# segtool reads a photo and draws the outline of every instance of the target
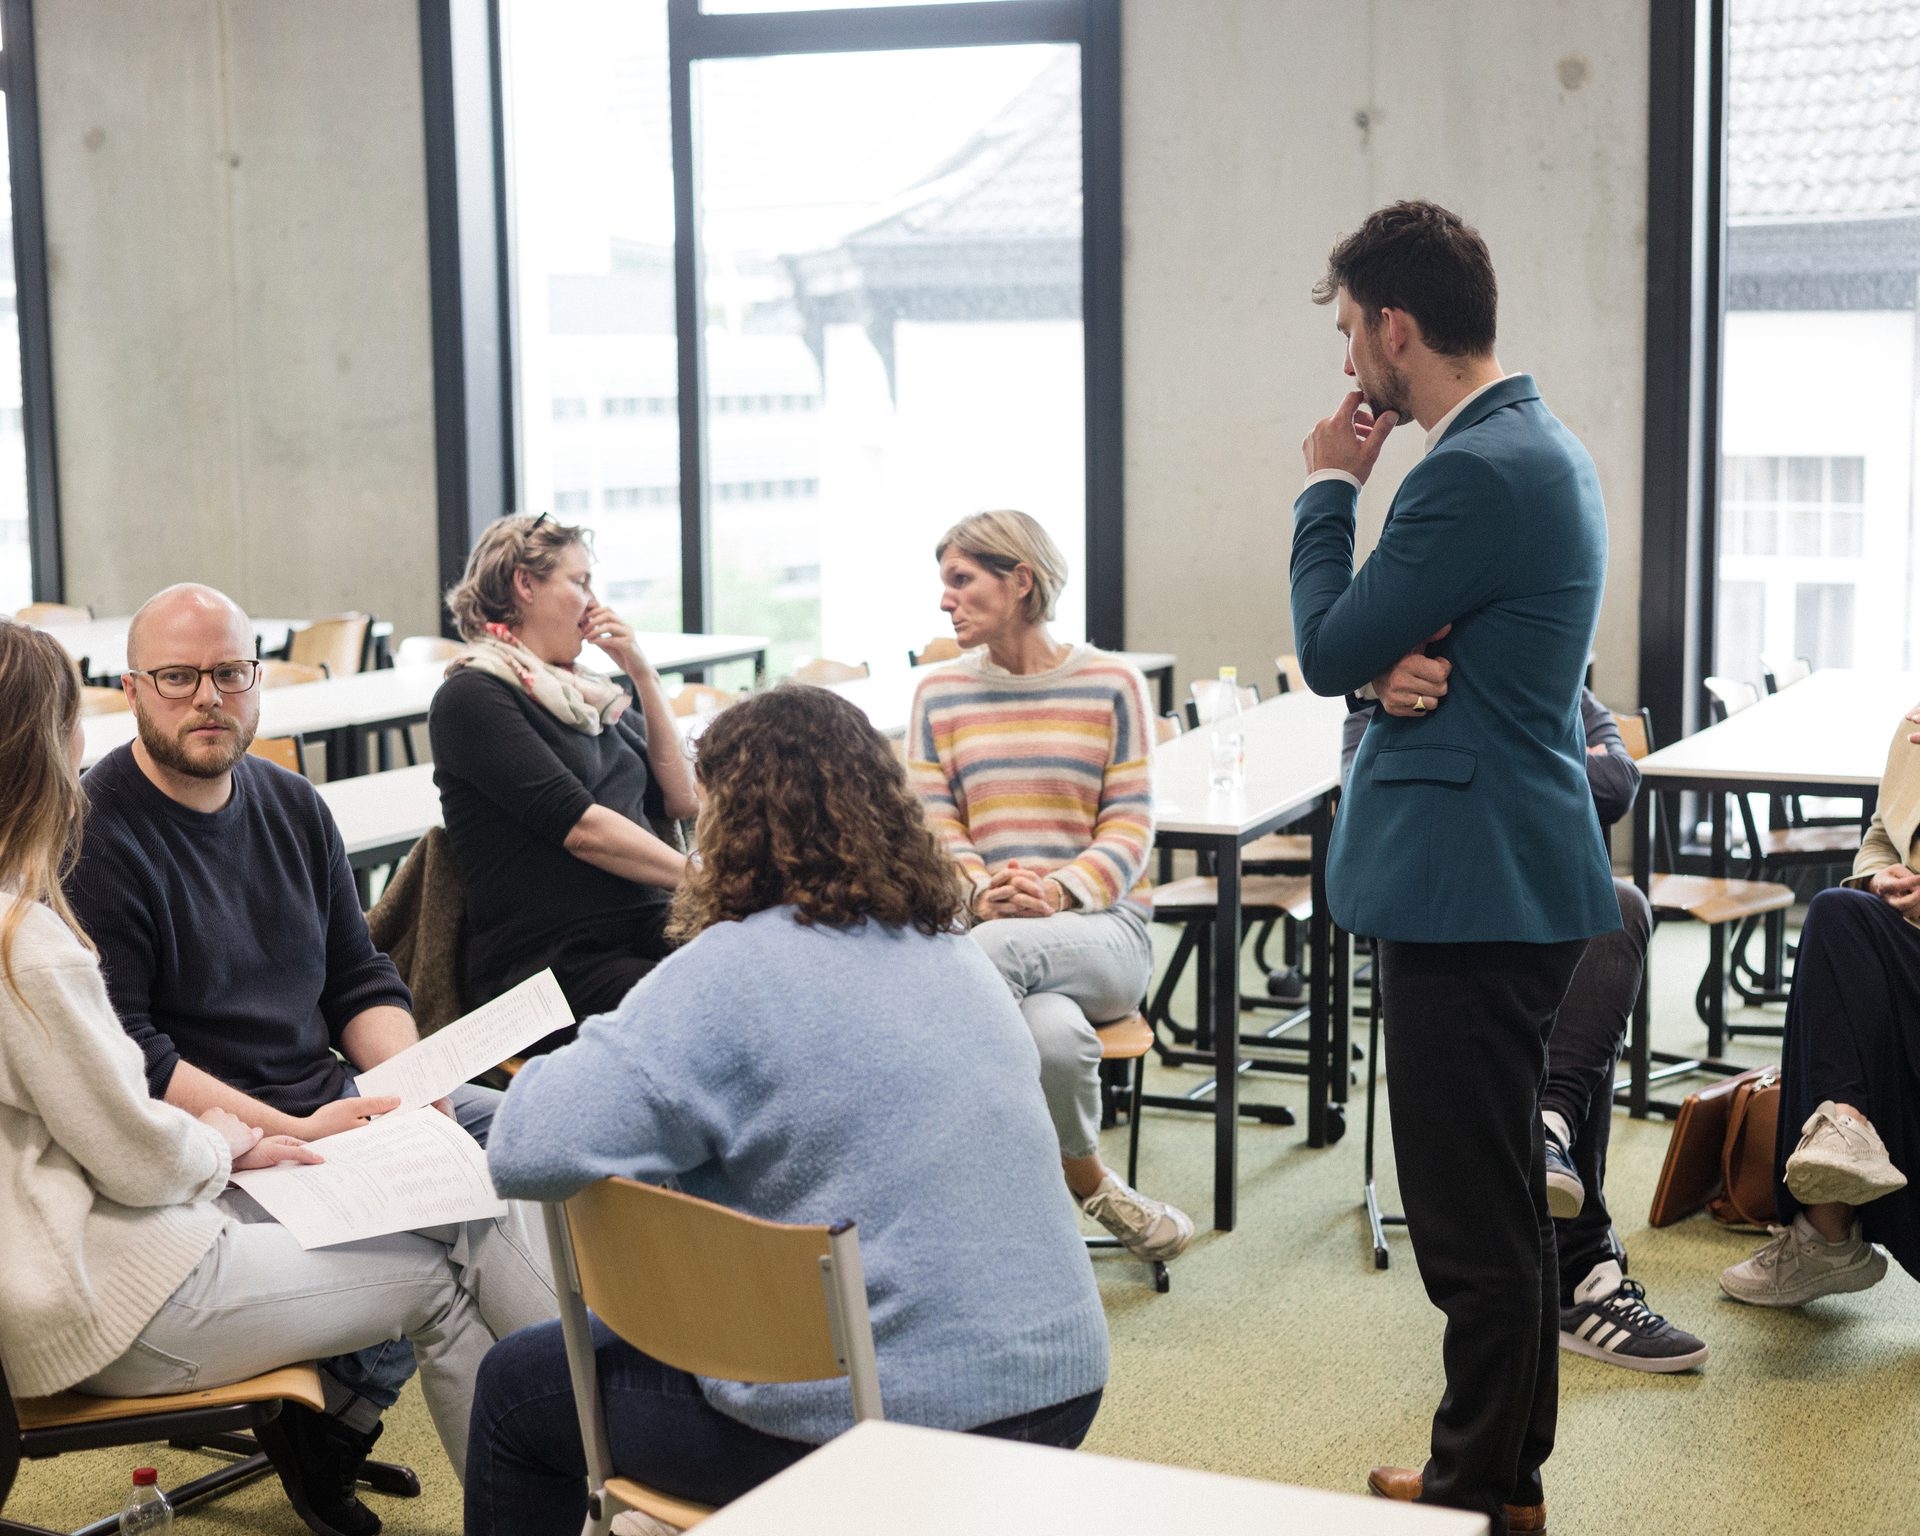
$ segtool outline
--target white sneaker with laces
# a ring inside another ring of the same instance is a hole
[[[1864,1240],[1858,1219],[1851,1224],[1846,1240],[1829,1244],[1800,1212],[1788,1227],[1770,1229],[1776,1234],[1771,1241],[1746,1260],[1725,1269],[1720,1279],[1723,1290],[1734,1299],[1760,1306],[1795,1307],[1827,1294],[1862,1291],[1877,1283],[1886,1272],[1888,1260],[1883,1250]]]
[[[1126,1248],[1140,1259],[1166,1261],[1177,1257],[1188,1246],[1195,1232],[1191,1217],[1174,1206],[1144,1196],[1109,1172],[1094,1193],[1082,1201],[1082,1210],[1106,1228]]]
[[[1892,1163],[1884,1142],[1868,1121],[1840,1112],[1831,1100],[1823,1101],[1803,1125],[1803,1136],[1786,1164],[1786,1182],[1793,1195],[1806,1205],[1837,1203],[1858,1207],[1904,1187],[1908,1179]]]

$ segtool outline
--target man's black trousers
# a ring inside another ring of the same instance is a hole
[[[1422,1501],[1485,1511],[1504,1532],[1503,1505],[1542,1503],[1540,1469],[1552,1449],[1556,1416],[1559,1291],[1553,1228],[1547,1205],[1540,1103],[1548,1037],[1586,940],[1550,944],[1498,943],[1432,944],[1382,940],[1379,953],[1392,1130],[1398,1176],[1415,1257],[1428,1297],[1445,1315],[1445,1393],[1435,1415]]]

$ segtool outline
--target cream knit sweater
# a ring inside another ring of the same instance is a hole
[[[211,1247],[228,1218],[212,1202],[227,1183],[231,1162],[224,1138],[183,1111],[149,1097],[141,1054],[113,1014],[96,959],[50,909],[35,903],[17,931],[12,954],[13,978],[32,1012],[0,975],[0,1303],[0,1357],[14,1396],[46,1396],[91,1376],[122,1355]],[[15,899],[0,891],[0,918]]]

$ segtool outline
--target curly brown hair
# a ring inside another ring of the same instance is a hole
[[[716,716],[699,739],[695,770],[706,795],[695,833],[700,855],[675,898],[668,932],[685,941],[718,922],[737,921],[770,907],[792,904],[801,923],[848,927],[870,920],[932,934],[958,928],[964,907],[964,888],[955,862],[933,832],[893,750],[854,704],[824,688],[788,683],[730,706]]]

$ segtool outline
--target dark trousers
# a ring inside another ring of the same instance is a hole
[[[1920,931],[1870,892],[1835,887],[1815,895],[1801,933],[1785,1024],[1776,1162],[1778,1207],[1784,1221],[1801,1209],[1784,1184],[1784,1165],[1800,1138],[1805,1120],[1823,1100],[1850,1104],[1866,1115],[1886,1143],[1892,1163],[1912,1179],[1920,1178]],[[1866,1238],[1882,1244],[1909,1273],[1920,1277],[1920,1195],[1913,1184],[1859,1208]]]
[[[1557,1405],[1558,1285],[1553,1226],[1547,1207],[1540,1102],[1548,1039],[1586,940],[1553,944],[1479,943],[1446,945],[1383,941],[1379,947],[1396,1166],[1415,1257],[1429,1299],[1446,1315],[1443,1354],[1447,1386],[1434,1418],[1421,1499],[1489,1514],[1496,1536],[1505,1536],[1504,1505],[1542,1502],[1541,1467],[1552,1450]]]
[[[480,1373],[473,1404],[465,1482],[464,1536],[576,1536],[587,1511],[586,1463],[559,1321],[522,1329],[490,1349]],[[786,1469],[816,1447],[764,1433],[726,1415],[709,1403],[694,1376],[665,1365],[624,1343],[596,1319],[593,1324],[598,1375],[613,1460],[620,1474],[685,1499],[708,1504],[726,1503]],[[1059,1405],[979,1427],[972,1433],[1070,1448],[1082,1443],[1103,1396],[1097,1391]]]
[[[1546,1078],[1540,1108],[1556,1110],[1573,1132],[1572,1159],[1587,1195],[1580,1215],[1555,1223],[1560,1301],[1571,1305],[1574,1290],[1598,1264],[1613,1258],[1625,1266],[1626,1253],[1615,1232],[1603,1193],[1612,1116],[1614,1078],[1642,981],[1653,916],[1647,899],[1631,881],[1614,880],[1623,928],[1590,939],[1563,998],[1548,1046]]]

